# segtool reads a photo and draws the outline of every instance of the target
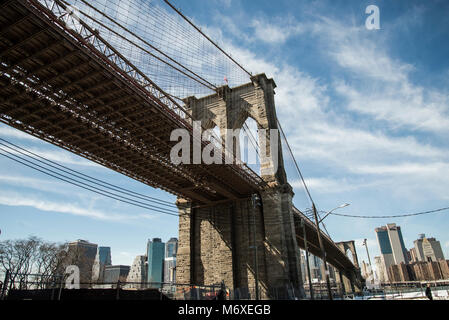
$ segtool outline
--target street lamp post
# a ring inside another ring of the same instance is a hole
[[[259,287],[258,274],[258,254],[256,238],[256,210],[257,208],[260,204],[260,199],[258,195],[253,195],[252,197],[253,209],[253,222],[253,230],[254,258],[254,262],[255,290],[256,300],[260,299]]]
[[[373,269],[371,264],[369,252],[367,244],[367,239],[364,239],[363,244],[366,248],[367,255],[369,264],[371,270],[370,271],[371,274],[373,274]]]
[[[319,227],[319,223],[316,208],[314,203],[313,205],[313,209],[316,226],[321,253],[321,257],[324,265],[325,271],[326,281],[328,294],[329,300],[333,300],[332,298],[332,294],[330,285],[329,272],[327,267],[326,256],[326,255]]]
[[[304,237],[304,243],[306,259],[306,264],[308,277],[309,287],[310,294],[311,300],[314,300],[313,286],[311,276],[309,260],[309,253],[308,248],[306,231],[305,226],[305,220],[303,219],[301,219],[301,225]]]
[[[326,281],[329,300],[333,300],[332,295],[332,293],[330,283],[329,272],[327,264],[326,253],[324,247],[320,230],[319,225],[325,218],[335,210],[348,206],[349,204],[346,203],[329,211],[321,220],[318,220],[318,216],[316,208],[314,203],[312,203],[312,206],[315,220],[318,237],[320,247],[321,251],[321,257],[324,265],[325,271]]]
[[[370,267],[371,267],[370,255],[369,254],[367,243],[367,239],[364,239],[363,244],[366,248],[368,260]]]

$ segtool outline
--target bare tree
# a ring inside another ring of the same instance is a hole
[[[38,238],[31,235],[28,239],[8,240],[0,242],[0,265],[4,270],[9,270],[11,283],[15,284],[18,280],[21,288],[25,285],[27,279],[27,275],[30,274],[34,264],[39,245],[42,241]]]
[[[74,265],[78,266],[80,271],[80,275],[81,287],[89,287],[92,283],[92,270],[95,260],[95,256],[88,254],[87,249],[82,247],[70,246],[67,251],[63,264],[64,268],[69,265]]]
[[[44,241],[34,236],[31,236],[26,239],[10,240],[0,241],[0,268],[4,271],[8,270],[10,273],[10,287],[19,285],[19,288],[24,289],[29,288],[28,283],[29,281],[37,287],[43,288],[48,284],[49,280],[63,274],[62,265],[67,255],[67,244],[57,244]],[[35,274],[30,278],[31,274]]]
[[[39,276],[37,283],[38,287],[43,288],[49,285],[51,281],[61,281],[64,273],[64,262],[66,258],[67,254],[67,243],[62,244],[58,244],[47,242],[43,242],[39,247],[37,254],[37,258],[35,264],[35,268],[36,272]]]

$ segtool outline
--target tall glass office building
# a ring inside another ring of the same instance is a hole
[[[178,246],[178,239],[176,238],[171,238],[166,244],[164,266],[164,282],[167,283],[172,283],[176,282],[176,257]]]
[[[80,239],[73,242],[68,243],[68,249],[66,261],[67,265],[78,265],[80,272],[80,280],[82,284],[81,287],[86,286],[88,282],[92,281],[92,271],[96,256],[97,252],[98,245],[89,242],[89,241]]]
[[[110,265],[112,264],[111,257],[111,248],[109,247],[100,247],[98,248],[99,262],[103,265]]]
[[[118,282],[118,281],[122,282],[126,282],[126,280],[130,270],[130,266],[122,265],[108,265],[110,266],[105,266],[104,275],[104,283],[107,284],[114,284]]]
[[[388,278],[388,269],[391,265],[403,263],[408,263],[409,261],[406,248],[404,243],[400,226],[393,223],[375,229],[379,246],[381,253],[382,266],[383,270],[381,272],[385,274]]]
[[[163,267],[165,252],[165,245],[160,238],[153,238],[153,240],[148,240],[147,248],[148,266],[148,277],[147,279],[149,283],[153,282],[158,283],[163,282]]]
[[[104,274],[105,266],[109,266],[112,264],[111,257],[111,251],[110,247],[98,247],[98,250],[95,259],[92,271],[92,280],[96,282],[100,282],[104,281]]]
[[[178,246],[178,239],[176,238],[172,238],[166,243],[165,258],[176,257],[177,250]]]

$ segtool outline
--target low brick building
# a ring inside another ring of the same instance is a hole
[[[449,260],[440,260],[439,262],[443,279],[449,279]]]
[[[429,281],[442,280],[449,279],[449,260],[440,260],[437,262],[414,262],[410,264],[406,264],[402,263],[398,265],[391,265],[388,270],[389,278],[391,282],[420,281]]]
[[[432,262],[427,262],[427,266],[429,270],[429,273],[433,281],[434,280],[439,280],[443,279],[442,272],[441,274],[440,266],[439,262],[438,262],[430,261]]]
[[[410,266],[404,263],[400,263],[402,264],[394,265],[390,266],[388,270],[389,278],[392,282],[400,282],[413,281],[414,271],[412,274]]]

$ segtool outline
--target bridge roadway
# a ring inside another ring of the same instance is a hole
[[[151,186],[190,200],[200,205],[247,198],[263,189],[265,184],[261,177],[244,165],[173,165],[170,160],[170,151],[175,142],[170,142],[170,135],[173,129],[186,128],[193,142],[192,120],[182,108],[86,24],[81,21],[76,31],[61,20],[68,18],[60,1],[46,1],[53,4],[50,10],[35,0],[8,0],[0,2],[0,121],[9,125]],[[342,270],[350,270],[355,267],[326,234],[322,233],[329,263]],[[309,249],[312,254],[320,255],[317,234],[314,224],[297,211],[295,217],[297,227],[301,218],[305,219]],[[302,229],[296,228],[298,245],[304,249]]]

